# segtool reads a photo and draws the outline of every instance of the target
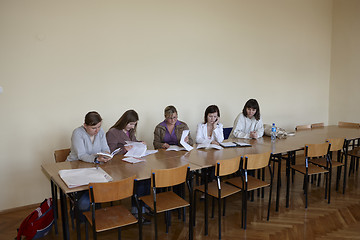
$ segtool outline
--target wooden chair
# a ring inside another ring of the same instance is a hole
[[[170,211],[190,206],[190,210],[189,233],[192,237],[192,211],[191,206],[188,202],[172,191],[159,192],[160,189],[164,190],[177,185],[187,183],[190,195],[190,200],[192,197],[192,189],[190,183],[190,171],[189,164],[183,166],[175,168],[168,169],[164,169],[152,170],[152,182],[153,194],[145,196],[139,198],[142,202],[149,206],[154,215],[155,225],[155,239],[158,239],[157,218],[157,214],[165,212],[166,226],[166,233],[168,233],[170,222]],[[184,219],[185,222],[185,216]]]
[[[272,190],[273,174],[270,163],[271,152],[265,152],[267,153],[246,155],[241,158],[240,166],[241,170],[241,177],[230,179],[225,181],[239,188],[243,191],[242,210],[242,223],[241,225],[245,230],[247,226],[247,208],[248,192],[258,189],[262,189],[266,187],[270,187],[269,194],[269,198],[267,216],[267,220],[269,220],[270,209],[271,203]],[[248,170],[261,170],[265,171],[266,167],[268,168],[270,176],[270,182],[266,181],[263,173],[262,179],[258,178],[248,175]]]
[[[297,131],[302,130],[311,130],[311,125],[309,124],[307,125],[299,125],[295,127],[296,132]]]
[[[62,162],[66,161],[67,158],[70,152],[70,148],[65,148],[67,149],[55,150],[54,152],[54,156],[55,162]]]
[[[329,155],[332,169],[333,168],[337,168],[336,189],[337,192],[341,175],[341,171],[343,164],[344,166],[343,160],[344,162],[344,155],[346,144],[346,140],[343,138],[333,138],[331,139],[327,139],[326,142],[330,143],[330,155]],[[330,164],[328,163],[326,158],[316,158],[308,160],[312,163],[316,165],[326,169],[329,170]],[[336,154],[336,158],[332,157],[334,152]],[[318,181],[318,187],[320,182],[320,181],[320,177]]]
[[[58,233],[58,227],[57,223],[58,213],[58,203],[57,198],[58,200],[57,193],[58,193],[57,186],[51,180],[51,191],[53,200],[54,210],[54,226],[56,234]],[[67,157],[68,156],[70,152],[70,148],[66,148],[68,149],[55,150],[54,152],[54,156],[55,162],[62,162],[66,161]],[[71,218],[72,227],[74,230],[74,219],[72,215]]]
[[[216,181],[210,182],[208,185],[208,189],[207,194],[213,198],[213,202],[212,217],[214,217],[214,199],[218,199],[218,227],[219,239],[221,239],[221,201],[223,198],[223,216],[225,216],[225,198],[241,191],[239,188],[221,182],[221,177],[228,176],[235,173],[239,171],[240,157],[236,157],[231,159],[221,160],[217,160],[215,167],[215,173]],[[205,194],[205,185],[202,185],[195,188],[194,199],[194,208],[196,212],[196,192],[199,191]],[[194,216],[195,219],[195,213]]]
[[[356,165],[356,170],[358,170],[360,154],[360,138],[352,140],[352,141],[348,146],[350,147],[350,151],[348,151],[348,155],[352,158],[350,160],[349,175],[350,177],[351,172],[354,172],[355,168],[355,163]],[[359,128],[360,126],[360,124],[358,123],[346,122],[339,121],[338,124],[338,126],[342,127],[355,128]],[[355,162],[356,159],[356,164]]]
[[[139,224],[139,239],[142,239],[142,221],[136,219],[126,207],[120,204],[98,209],[95,208],[96,203],[110,203],[135,196],[134,185],[135,176],[133,176],[116,182],[98,183],[90,183],[89,186],[91,207],[91,211],[83,213],[86,219],[86,223],[85,227],[86,231],[86,239],[88,239],[88,224],[92,225],[93,235],[93,239],[97,240],[97,233],[118,228],[118,238],[121,239],[121,227],[122,227],[137,223]],[[137,202],[139,212],[141,212]]]
[[[320,128],[324,127],[324,123],[313,123],[315,124],[311,124],[311,128]]]
[[[325,199],[328,198],[328,203],[330,203],[330,197],[331,175],[331,167],[332,169],[331,162],[329,156],[330,145],[327,141],[326,143],[316,144],[311,144],[305,145],[305,160],[303,164],[289,166],[296,171],[304,175],[304,181],[305,203],[305,208],[307,208],[308,202],[308,190],[309,176],[320,174],[322,173],[326,174],[325,197]],[[311,163],[311,158],[324,158],[327,164],[327,169],[323,168]]]

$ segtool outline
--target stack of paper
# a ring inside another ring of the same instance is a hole
[[[98,168],[94,167],[92,168],[70,169],[65,170],[61,170],[60,169],[59,174],[61,178],[69,188],[79,187],[80,186],[87,185],[91,182],[99,183],[100,182],[109,182],[113,180],[112,177],[99,167]]]

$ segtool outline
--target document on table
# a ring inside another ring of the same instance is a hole
[[[129,163],[133,163],[132,164],[146,161],[145,159],[130,157],[126,157],[128,158],[123,158],[122,160]]]
[[[206,149],[211,149],[211,148],[219,150],[223,149],[223,147],[220,147],[222,146],[216,144],[212,144],[209,142],[204,142],[206,143],[199,144],[197,145],[197,149],[205,148]]]
[[[166,149],[166,151],[178,151],[187,150],[185,148],[177,146],[178,145],[170,145],[169,148]]]
[[[221,146],[225,148],[230,147],[235,147],[238,145],[233,142],[223,142],[219,144],[221,145]]]
[[[97,182],[95,183],[104,182],[109,182],[113,180],[112,177],[99,167],[98,168],[94,167],[92,168],[68,169],[64,170],[60,170],[59,173],[60,178],[62,179],[69,188],[73,188],[85,185],[87,185],[92,182]]]
[[[135,157],[139,158],[145,155],[147,148],[147,147],[144,143],[140,142],[131,142],[129,140],[125,146],[132,146],[132,148],[124,155],[127,157]]]
[[[187,151],[191,151],[193,148],[193,147],[189,145],[189,144],[185,142],[185,139],[188,135],[190,131],[191,130],[184,130],[182,133],[182,134],[181,138],[180,143]]]
[[[240,142],[234,142],[235,144],[241,147],[251,147],[251,144]]]

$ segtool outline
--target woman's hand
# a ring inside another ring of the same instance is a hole
[[[98,156],[97,159],[99,162],[105,162],[105,163],[111,159],[108,157],[102,156]]]
[[[162,148],[167,149],[171,146],[170,145],[166,143],[165,142],[162,146]]]
[[[214,140],[210,143],[212,144],[221,145],[216,141]]]
[[[255,138],[256,139],[257,138],[257,134],[256,131],[252,131],[251,133],[250,131],[250,136],[251,138]]]
[[[133,146],[131,145],[127,146],[124,146],[124,147],[126,151],[127,152],[133,148]]]
[[[213,129],[216,129],[219,122],[219,117],[217,117],[217,119],[213,124]]]
[[[184,140],[187,144],[189,140],[188,136],[187,135]]]

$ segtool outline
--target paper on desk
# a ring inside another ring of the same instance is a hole
[[[126,162],[134,164],[135,163],[143,162],[146,160],[144,159],[136,158],[132,157],[129,157],[121,159]]]
[[[211,144],[211,142],[205,142],[201,144],[199,144],[197,145],[197,149],[205,148],[206,149],[211,149],[211,148],[219,150],[223,149],[224,148],[216,144]]]
[[[176,151],[187,150],[185,148],[177,146],[178,145],[170,145],[169,148],[166,149],[166,151]]]
[[[157,150],[146,150],[145,154],[143,155],[146,156],[157,153],[159,151]]]
[[[193,148],[193,147],[189,145],[189,144],[185,142],[185,138],[188,136],[190,131],[188,130],[184,130],[182,133],[182,134],[181,138],[180,143],[187,151],[191,151]]]
[[[68,169],[59,171],[60,178],[62,179],[69,188],[79,187],[80,186],[87,185],[91,182],[108,182],[113,180],[112,177],[99,167],[98,168],[94,167],[92,168]]]
[[[132,148],[124,155],[127,157],[136,157],[138,158],[144,156],[146,152],[147,148],[147,147],[144,143],[140,142],[131,142],[129,140],[125,146],[132,146]]]
[[[226,148],[227,147],[236,147],[237,145],[233,142],[224,142],[220,143],[221,146]]]
[[[242,147],[251,146],[251,144],[240,142],[234,142],[235,144]]]

